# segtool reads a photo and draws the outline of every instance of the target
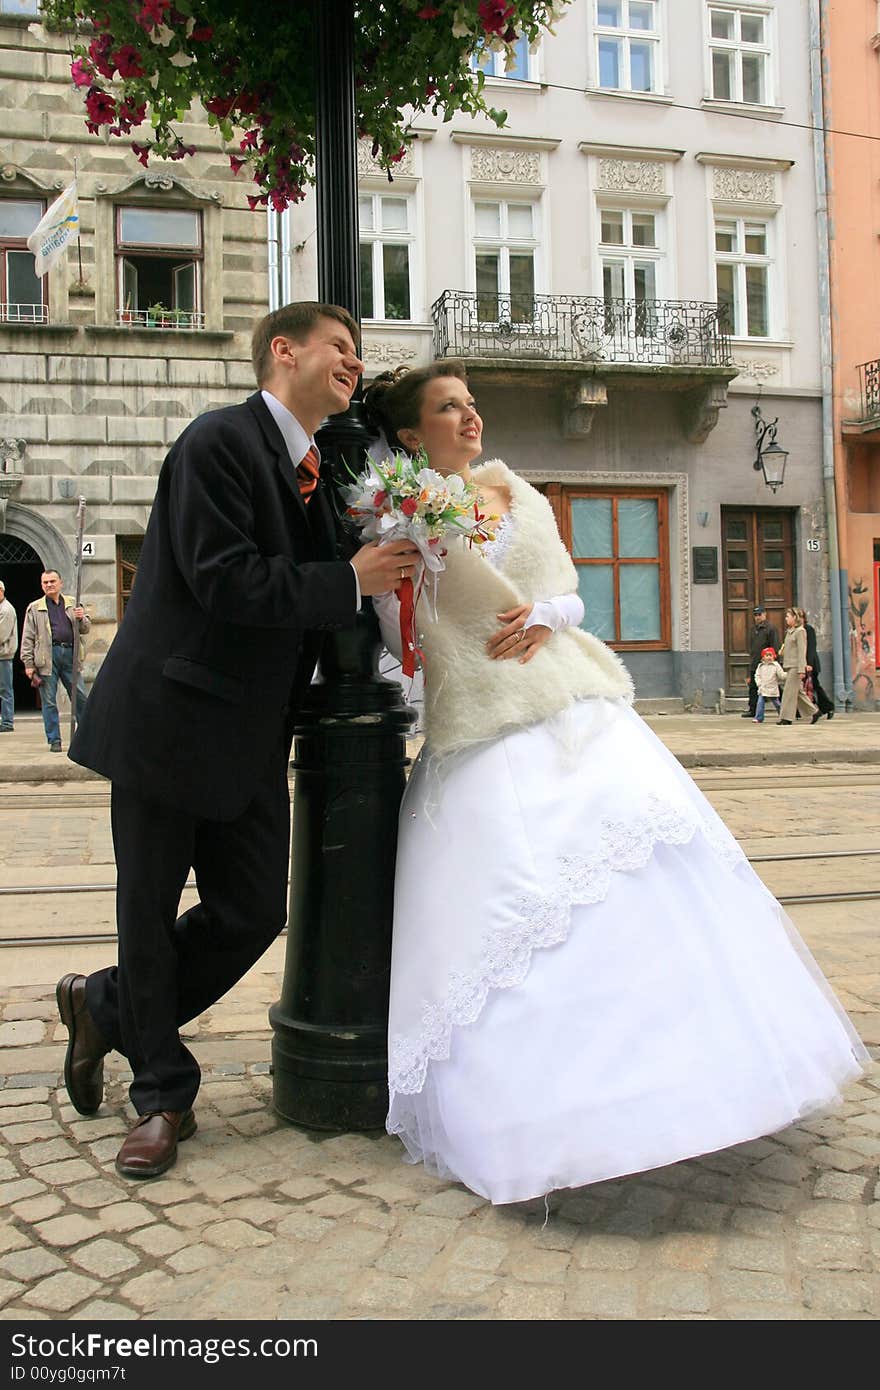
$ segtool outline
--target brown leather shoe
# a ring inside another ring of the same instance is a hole
[[[103,1098],[103,1059],[109,1049],[93,1020],[86,1004],[86,976],[79,974],[68,974],[61,979],[56,988],[56,1000],[61,1020],[68,1029],[69,1037],[64,1066],[64,1081],[71,1102],[80,1114],[88,1116],[97,1113]]]
[[[177,1145],[192,1136],[198,1128],[193,1113],[191,1109],[184,1112],[165,1111],[148,1113],[139,1117],[123,1143],[116,1158],[116,1170],[124,1176],[142,1178],[158,1176],[171,1167],[177,1159]]]

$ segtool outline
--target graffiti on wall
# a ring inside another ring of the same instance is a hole
[[[849,587],[849,609],[852,682],[856,700],[860,703],[872,702],[874,697],[874,678],[876,667],[875,633],[871,624],[871,595],[869,587],[862,578],[852,581]]]

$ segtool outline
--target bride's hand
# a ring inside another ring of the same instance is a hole
[[[525,604],[496,615],[498,619],[503,625],[487,642],[486,647],[490,659],[518,659],[521,665],[527,663],[552,634],[552,630],[548,627],[538,624],[525,629],[524,622],[532,611],[533,605]]]

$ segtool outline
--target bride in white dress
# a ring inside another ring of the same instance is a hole
[[[426,743],[410,778],[401,808],[395,896],[389,1035],[389,1132],[401,1136],[410,1160],[501,1204],[665,1165],[772,1133],[838,1101],[840,1085],[860,1074],[866,1051],[800,938],[699,789],[632,708],[630,679],[616,655],[578,627],[584,614],[574,571],[545,499],[498,461],[470,470],[481,449],[482,425],[461,368],[439,362],[427,370],[380,378],[367,393],[368,408],[393,445],[426,449],[432,469],[474,479],[495,526],[495,541],[483,550],[451,547],[439,584],[436,616],[424,600],[418,610],[424,655]],[[375,600],[387,645],[399,653],[399,606],[393,593]]]

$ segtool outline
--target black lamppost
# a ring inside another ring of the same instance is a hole
[[[296,770],[287,952],[281,1001],[271,1008],[274,1107],[283,1118],[312,1128],[337,1130],[382,1128],[387,1108],[387,1022],[393,885],[399,803],[405,783],[406,735],[416,715],[404,702],[400,686],[378,676],[379,638],[377,624],[368,599],[354,628],[328,637],[321,661],[320,682],[313,685],[296,726],[293,765]],[[319,298],[343,306],[360,320],[353,0],[319,0],[315,3],[318,248]],[[357,471],[371,438],[358,391],[347,413],[330,418],[318,434],[324,472],[344,478],[343,459]]]

